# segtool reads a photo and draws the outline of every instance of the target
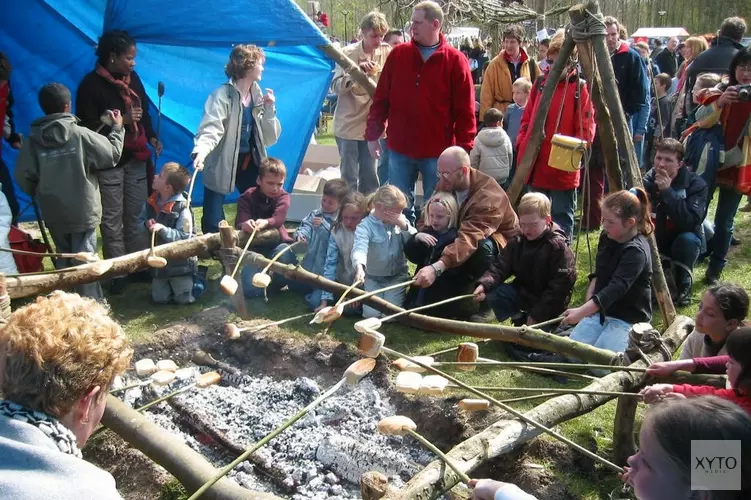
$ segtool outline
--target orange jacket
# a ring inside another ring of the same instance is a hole
[[[505,112],[508,106],[513,102],[512,89],[512,77],[505,54],[505,51],[501,51],[489,64],[487,69],[483,77],[480,99],[480,119],[482,121],[485,111],[492,107]],[[529,79],[533,82],[541,73],[536,62],[529,58],[525,51],[521,50],[521,60],[520,75]],[[534,68],[530,67],[534,64]]]

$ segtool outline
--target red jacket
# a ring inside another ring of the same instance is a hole
[[[390,149],[414,159],[437,158],[448,146],[457,145],[471,152],[476,129],[474,114],[475,102],[474,86],[467,57],[451,46],[441,33],[438,49],[424,63],[416,42],[401,44],[393,48],[382,70],[367,120],[365,139],[369,141],[378,140],[381,136],[388,120],[388,133],[387,144]]]
[[[591,144],[594,137],[596,126],[592,102],[586,84],[580,83],[576,72],[572,72],[566,82],[559,81],[549,105],[545,103],[545,109],[549,110],[545,125],[544,139],[527,183],[538,189],[559,191],[575,189],[580,185],[580,171],[570,172],[554,168],[548,165],[553,136],[557,133],[582,139]],[[522,158],[531,135],[532,123],[541,105],[542,90],[549,74],[545,74],[539,77],[533,86],[521,119],[517,143],[517,163]],[[557,131],[556,127],[562,103],[566,99]],[[578,103],[576,98],[577,90],[579,90]]]
[[[673,392],[682,394],[688,397],[695,397],[705,395],[713,395],[731,401],[751,415],[751,397],[745,394],[738,395],[733,389],[722,389],[711,386],[695,386],[686,384],[684,385],[673,385]]]

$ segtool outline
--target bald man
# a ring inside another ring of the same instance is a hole
[[[429,287],[435,282],[436,278],[446,270],[464,266],[467,272],[463,274],[471,284],[486,271],[500,248],[505,247],[507,241],[519,232],[519,221],[505,192],[494,179],[476,169],[470,167],[470,157],[462,147],[453,146],[446,149],[438,159],[437,168],[439,180],[436,188],[438,191],[451,192],[456,196],[459,207],[458,222],[458,234],[456,240],[445,248],[439,261],[434,264],[422,268],[416,275],[416,286]]]

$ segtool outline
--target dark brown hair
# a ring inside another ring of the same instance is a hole
[[[645,191],[641,188],[632,188],[629,190],[623,190],[612,193],[602,200],[602,207],[608,209],[625,222],[630,218],[634,218],[636,222],[638,231],[642,234],[649,235],[654,231],[654,225],[651,219],[651,209],[648,197]]]
[[[503,113],[499,110],[495,108],[489,108],[483,116],[483,122],[486,127],[494,126],[494,125],[503,121],[504,117]]]
[[[661,73],[657,75],[656,74],[655,79],[656,83],[658,83],[667,90],[671,87],[672,83],[672,79],[671,78],[668,74],[664,73]]]
[[[335,198],[341,204],[344,197],[347,193],[348,189],[346,181],[342,179],[332,179],[327,181],[324,185],[323,190],[323,195]]]
[[[747,395],[751,392],[751,328],[747,327],[741,327],[734,330],[729,334],[725,344],[727,352],[730,357],[741,365],[741,371],[735,384],[735,391],[739,394],[743,393]]]
[[[719,32],[719,36],[727,37],[735,41],[741,41],[747,29],[747,25],[744,19],[739,17],[731,17],[725,19],[722,23]]]
[[[366,216],[369,210],[367,197],[361,193],[357,192],[351,192],[345,196],[341,203],[339,213],[332,230],[335,231],[340,227],[341,227],[343,214],[346,208],[354,208],[360,212],[363,217]]]
[[[506,27],[503,31],[502,36],[502,40],[509,38],[514,38],[521,44],[524,40],[524,31],[521,25],[513,24]]]
[[[225,67],[225,74],[231,79],[236,80],[244,78],[250,70],[254,68],[259,62],[265,61],[265,55],[262,49],[253,44],[243,44],[233,47],[228,61]]]
[[[683,160],[685,152],[685,148],[681,142],[673,138],[665,138],[664,140],[660,141],[656,144],[655,150],[658,152],[663,152],[672,153],[676,154],[679,162]]]

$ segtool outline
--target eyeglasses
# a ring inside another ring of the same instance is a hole
[[[447,180],[456,172],[437,172],[437,176],[439,180],[442,179]]]

